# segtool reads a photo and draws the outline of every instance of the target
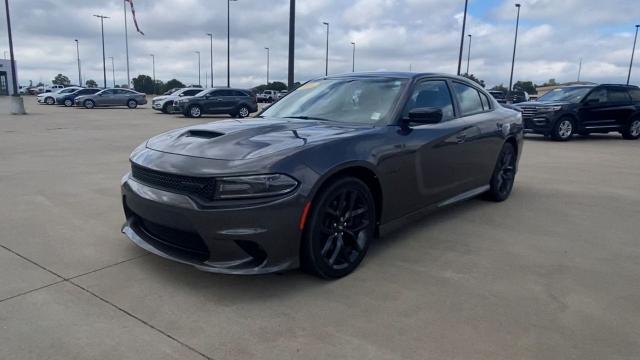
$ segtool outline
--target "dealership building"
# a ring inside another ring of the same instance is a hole
[[[13,94],[13,85],[11,65],[11,61],[4,59],[0,59],[0,96],[5,96]]]

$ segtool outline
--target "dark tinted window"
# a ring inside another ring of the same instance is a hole
[[[604,88],[596,88],[598,89],[594,89],[589,95],[588,94],[587,101],[598,100],[598,102],[606,102],[607,100],[607,90]]]
[[[243,97],[247,97],[249,95],[243,92],[238,90],[233,90],[235,91],[231,91],[233,92],[233,96]]]
[[[220,90],[215,93],[215,96],[227,97],[234,96],[234,91],[230,90]]]
[[[608,95],[607,97],[609,102],[629,102],[630,100],[629,94],[628,94],[626,90],[622,89],[615,88],[612,88],[608,89]]]
[[[193,96],[202,91],[198,89],[194,89],[196,90],[186,90],[183,92],[183,96]]]
[[[630,89],[629,93],[632,99],[632,101],[636,102],[640,102],[640,89]]]
[[[429,107],[440,108],[443,113],[443,121],[449,120],[454,117],[454,113],[451,95],[446,82],[438,80],[433,80],[429,81],[425,81],[417,84],[411,97],[408,101],[403,114],[405,118],[412,109]]]
[[[111,95],[115,94],[115,91],[112,89],[108,89],[110,90],[106,90],[101,93],[104,95]]]
[[[479,92],[474,88],[464,84],[454,82],[453,86],[454,90],[458,97],[460,109],[462,116],[464,116],[484,111]]]

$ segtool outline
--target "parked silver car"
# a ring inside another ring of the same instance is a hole
[[[205,89],[199,88],[182,88],[175,91],[169,94],[164,94],[164,95],[153,98],[152,103],[152,108],[155,110],[160,111],[164,113],[171,113],[176,111],[173,106],[173,102],[183,97],[193,96],[199,93]]]
[[[117,88],[113,89],[106,89],[92,95],[79,96],[75,100],[75,106],[83,106],[88,109],[96,107],[121,106],[126,106],[131,109],[135,108],[139,105],[147,104],[146,95],[132,90]]]
[[[40,94],[36,97],[38,103],[41,104],[54,105],[56,102],[56,98],[61,95],[65,95],[76,91],[82,89],[81,87],[77,87],[73,87],[61,88],[57,88],[53,91]]]

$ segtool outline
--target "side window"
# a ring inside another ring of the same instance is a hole
[[[604,88],[600,88],[591,92],[586,101],[598,100],[598,102],[603,103],[607,101],[607,90]]]
[[[200,92],[202,90],[187,90],[183,92],[184,96],[193,96]]]
[[[640,102],[640,89],[631,89],[630,88],[629,93],[633,102]]]
[[[106,95],[111,95],[115,94],[115,91],[113,90],[106,90],[101,94]]]
[[[221,90],[217,92],[216,92],[215,96],[227,97],[234,96],[233,91],[229,90]]]
[[[446,82],[441,80],[429,80],[417,84],[411,97],[408,101],[403,114],[405,118],[412,109],[430,107],[440,108],[443,113],[443,121],[451,120],[455,116],[450,92]]]
[[[249,96],[245,93],[241,91],[236,90],[234,91],[233,92],[233,96],[240,97],[245,97]]]
[[[483,107],[482,102],[480,98],[480,93],[474,88],[464,84],[454,82],[453,85],[454,91],[457,95],[460,107],[461,115],[464,116],[484,111]]]
[[[487,111],[491,110],[491,103],[488,98],[484,93],[480,92],[480,96],[483,107],[485,111]]]
[[[625,90],[621,89],[609,89],[608,91],[608,95],[607,97],[609,102],[613,102],[617,103],[624,102],[629,102],[630,100],[628,93]]]

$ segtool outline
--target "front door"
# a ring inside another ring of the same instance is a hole
[[[581,122],[580,127],[587,131],[591,131],[595,132],[602,131],[612,131],[618,129],[623,121],[627,119],[633,109],[631,105],[631,100],[628,94],[624,89],[610,88],[601,87],[596,89],[589,94],[585,100],[585,104],[579,112],[579,117]]]

